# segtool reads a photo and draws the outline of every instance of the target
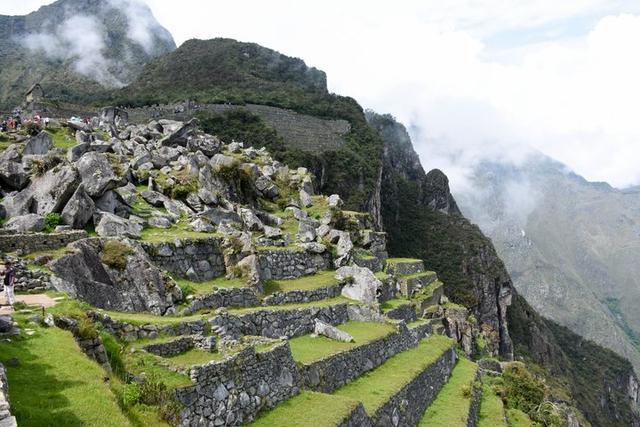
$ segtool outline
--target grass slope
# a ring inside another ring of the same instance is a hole
[[[33,326],[36,332],[32,337],[0,343],[0,360],[4,362],[14,357],[19,360],[19,366],[7,366],[7,370],[12,410],[20,426],[111,426],[118,427],[130,425],[104,379],[106,375],[100,366],[89,359],[81,352],[70,333],[56,328],[45,329]]]
[[[337,353],[351,349],[382,338],[394,332],[396,329],[394,325],[386,323],[351,321],[338,326],[339,329],[350,334],[354,338],[354,342],[349,343],[336,341],[323,336],[313,337],[309,335],[294,338],[289,341],[294,360],[299,363],[308,364]]]
[[[473,384],[475,380],[478,368],[476,364],[465,358],[461,358],[457,363],[448,382],[443,387],[438,394],[435,400],[428,408],[419,424],[420,427],[466,427],[470,408],[473,388]]]
[[[352,413],[359,403],[357,400],[326,394],[308,391],[303,391],[298,395],[282,403],[256,420],[251,426],[256,427],[330,427],[339,426],[344,419]]]
[[[453,345],[453,341],[447,337],[439,336],[432,336],[421,341],[417,347],[399,354],[391,358],[381,366],[363,375],[356,380],[336,391],[335,395],[356,399],[362,402],[368,414],[374,414],[384,403],[440,357]]]
[[[335,278],[335,271],[324,271],[308,276],[304,276],[300,278],[291,280],[271,280],[267,282],[264,288],[264,293],[267,295],[279,292],[286,292],[292,290],[312,290],[330,286],[339,283]]]
[[[490,386],[485,384],[483,387],[483,392],[480,404],[480,408],[477,427],[506,427],[507,425],[505,418],[504,408],[502,400],[493,391]]]

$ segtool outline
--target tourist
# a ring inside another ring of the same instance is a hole
[[[6,261],[5,265],[3,282],[4,286],[4,290],[6,302],[8,305],[12,305],[15,303],[14,294],[15,269],[10,261]]]

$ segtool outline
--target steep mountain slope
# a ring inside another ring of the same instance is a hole
[[[636,309],[640,300],[640,281],[637,261],[640,257],[639,232],[640,195],[635,191],[620,191],[602,183],[590,183],[581,177],[567,171],[566,167],[538,154],[519,167],[491,164],[480,165],[473,179],[482,191],[457,196],[464,211],[491,237],[514,280],[516,288],[539,312],[576,332],[609,348],[630,359],[636,368],[640,368],[640,315]],[[529,201],[525,203],[515,202],[516,198]]]
[[[157,22],[147,6],[135,0],[59,0],[25,16],[0,16],[0,109],[9,109],[21,104],[25,93],[33,84],[40,83],[47,97],[59,101],[89,102],[107,89],[121,87],[130,82],[140,72],[143,65],[150,59],[176,49],[171,34]]]

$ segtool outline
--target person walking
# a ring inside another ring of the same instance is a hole
[[[4,273],[4,277],[3,281],[6,303],[11,306],[15,303],[14,292],[15,269],[10,261],[6,261],[5,266]]]

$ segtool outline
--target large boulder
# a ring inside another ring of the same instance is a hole
[[[53,142],[51,137],[46,131],[42,131],[37,135],[29,139],[24,148],[23,155],[43,155],[48,153],[53,147]]]
[[[12,190],[20,190],[26,187],[29,182],[29,177],[21,163],[13,161],[0,161],[0,186],[8,188]]]
[[[370,304],[375,304],[378,290],[382,285],[382,282],[376,278],[373,272],[367,268],[353,265],[341,267],[337,270],[335,276],[338,281],[346,283],[342,290],[342,295],[348,298]]]
[[[192,136],[195,134],[197,127],[197,119],[191,119],[191,120],[183,124],[179,127],[160,140],[160,144],[164,146],[171,146],[178,145],[185,146],[190,136]],[[164,129],[167,130],[170,128],[165,125]]]
[[[101,239],[82,239],[69,245],[71,252],[52,262],[49,266],[56,276],[52,281],[54,287],[99,308],[122,311],[144,311],[160,315],[175,312],[174,306],[182,297],[180,289],[169,277],[151,263],[143,250],[137,245],[123,240]]]
[[[105,154],[93,152],[88,152],[79,159],[76,164],[86,191],[89,196],[94,197],[99,197],[107,191],[118,186],[120,179],[115,173]]]
[[[354,338],[349,334],[345,332],[340,330],[334,326],[328,324],[318,319],[315,319],[314,332],[315,335],[321,335],[337,341],[340,341],[349,343],[354,341]]]
[[[5,229],[11,230],[19,233],[30,232],[39,232],[44,229],[45,225],[44,217],[40,215],[34,214],[28,214],[24,215],[11,218],[4,226]]]
[[[14,197],[13,204],[17,207],[20,203],[24,207],[28,206],[29,211],[43,215],[53,212],[60,212],[74,193],[79,183],[79,177],[77,171],[72,165],[65,164],[59,165],[48,171],[43,175],[32,179],[31,184]]]
[[[32,195],[29,191],[24,190],[20,192],[8,195],[3,199],[1,204],[5,213],[8,218],[27,214],[31,212],[34,200]]]
[[[187,143],[187,147],[189,151],[195,152],[200,151],[205,155],[210,157],[220,152],[222,146],[222,142],[214,136],[205,135],[205,136],[192,137],[188,139]]]
[[[128,220],[110,213],[103,213],[96,227],[97,234],[102,237],[120,237],[139,238],[143,227],[139,224]]]
[[[78,229],[84,228],[87,223],[91,220],[95,211],[95,203],[89,196],[84,189],[84,185],[80,184],[62,211],[62,219],[63,223]]]

